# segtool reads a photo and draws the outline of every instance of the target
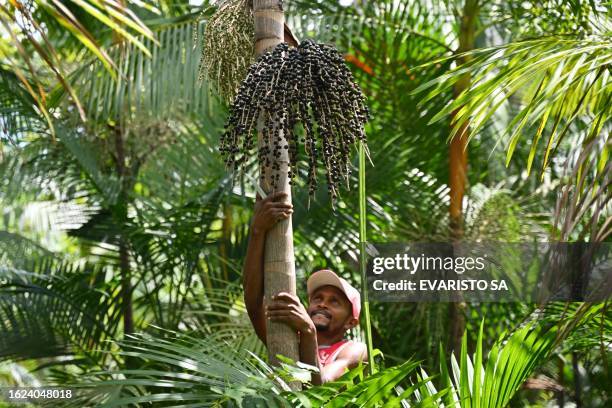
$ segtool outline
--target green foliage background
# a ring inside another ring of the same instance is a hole
[[[217,149],[228,107],[198,77],[202,42],[192,43],[194,20],[200,39],[212,9],[183,1],[125,2],[131,14],[103,0],[61,1],[31,0],[0,5],[0,208],[0,386],[74,386],[80,391],[72,406],[460,406],[464,407],[545,406],[609,407],[611,314],[608,304],[472,304],[466,310],[466,332],[461,350],[450,356],[449,304],[371,304],[371,324],[380,372],[368,377],[361,366],[334,383],[296,393],[286,388],[287,375],[304,375],[304,367],[275,371],[264,362],[264,349],[251,328],[244,309],[240,279],[255,191],[248,177],[232,182]],[[337,2],[296,0],[286,2],[287,22],[298,37],[334,43],[342,52],[368,99],[373,118],[366,131],[373,165],[366,165],[366,226],[370,242],[450,240],[448,140],[464,122],[471,124],[463,239],[515,242],[527,239],[598,242],[610,240],[610,166],[612,23],[609,1],[491,1],[457,0]],[[293,222],[299,290],[304,293],[306,276],[317,268],[328,267],[359,284],[359,192],[357,171],[333,212],[324,187],[309,204],[303,181],[294,190]],[[468,16],[475,22],[475,49],[467,58],[458,55],[461,22]],[[469,73],[471,88],[456,96],[452,87]],[[361,329],[350,334],[363,339]],[[248,170],[255,176],[255,161]]]

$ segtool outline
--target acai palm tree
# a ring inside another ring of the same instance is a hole
[[[246,161],[241,174],[227,168],[221,147],[234,102],[212,76],[200,75],[206,42],[206,26],[226,3],[192,5],[187,2],[38,1],[12,1],[0,7],[0,209],[0,386],[66,387],[75,391],[74,399],[48,402],[70,406],[449,406],[472,407],[549,406],[603,407],[610,404],[608,366],[612,336],[612,316],[608,303],[587,302],[438,304],[369,302],[370,317],[348,335],[372,343],[371,359],[334,382],[312,386],[312,367],[283,358],[273,362],[252,329],[243,300],[242,269],[259,174],[256,153]],[[308,153],[299,149],[292,193],[291,247],[286,260],[294,265],[296,294],[303,293],[305,277],[315,270],[329,267],[360,288],[367,256],[379,242],[580,242],[606,249],[610,238],[610,18],[605,1],[406,1],[328,2],[297,0],[283,2],[285,25],[273,44],[286,40],[289,50],[308,39],[337,48],[365,96],[371,119],[366,126],[368,160],[364,143],[347,151],[349,176],[334,200],[325,187],[325,171],[317,170],[321,186],[310,195]],[[275,349],[272,353],[291,357],[290,351]],[[245,74],[257,57],[246,60]],[[244,47],[268,48],[250,42]]]

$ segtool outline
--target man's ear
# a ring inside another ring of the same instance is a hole
[[[345,324],[345,330],[349,330],[353,328],[358,325],[359,321],[360,320],[353,318],[355,317],[350,316],[348,320]]]

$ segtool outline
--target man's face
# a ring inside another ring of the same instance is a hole
[[[312,320],[318,332],[328,332],[332,333],[341,332],[343,333],[356,325],[356,320],[352,315],[352,306],[344,293],[336,287],[327,285],[319,288],[313,292],[309,300],[308,313]]]

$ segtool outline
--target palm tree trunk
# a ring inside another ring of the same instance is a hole
[[[456,135],[451,141],[449,155],[450,218],[451,224],[451,234],[454,239],[459,240],[463,235],[463,210],[462,205],[467,179],[467,165],[468,161],[467,150],[467,142],[469,135],[469,124],[465,123],[459,130]],[[476,21],[478,10],[477,0],[466,0],[461,19],[459,38],[459,48],[456,53],[459,54],[475,49],[475,44]],[[470,87],[471,79],[470,74],[465,74],[455,85],[453,90],[454,98],[456,98],[464,91]],[[458,64],[461,65],[471,60],[471,56],[463,56],[458,58]],[[451,121],[454,121],[457,114],[461,108],[460,106],[452,115]]]
[[[560,385],[561,386],[562,390],[557,393],[557,404],[559,408],[564,408],[565,406],[565,392],[563,389],[565,386],[564,382],[564,363],[563,359],[558,357],[558,378],[557,380]]]
[[[119,237],[119,265],[121,276],[121,286],[122,308],[124,327],[124,336],[134,333],[132,297],[131,274],[127,241],[122,231]],[[116,218],[119,219],[121,227],[127,224],[127,173],[124,142],[121,128],[119,126],[113,129],[116,154],[116,170],[121,182],[121,192],[119,196],[116,211]]]
[[[119,235],[119,266],[121,278],[121,304],[124,327],[124,340],[128,336],[134,333],[134,326],[132,294],[131,274],[127,239],[122,230]],[[121,182],[121,189],[116,207],[116,217],[119,221],[119,225],[123,228],[127,224],[128,216],[128,203],[127,199],[128,183],[127,179],[128,173],[125,148],[121,120],[119,125],[110,129],[114,134],[116,169],[118,175]],[[132,356],[126,356],[125,363],[127,369],[135,368],[135,362]],[[115,30],[112,37],[115,44],[120,43],[122,39]],[[125,7],[125,0],[119,0],[120,7]],[[125,51],[124,45],[120,45],[122,56]]]
[[[463,208],[462,204],[467,182],[467,165],[468,161],[467,150],[467,142],[469,135],[469,124],[467,123],[460,128],[455,137],[451,140],[449,154],[449,175],[450,201],[449,210],[451,235],[454,242],[460,241],[463,235]],[[476,21],[479,8],[477,0],[465,0],[460,25],[458,54],[474,49],[475,43]],[[450,345],[452,350],[459,351],[461,347],[461,340],[465,327],[465,310],[467,306],[465,302],[455,302],[450,304],[449,314],[450,324]],[[455,99],[465,90],[469,88],[471,79],[467,73],[456,83],[453,90]],[[459,58],[458,64],[463,64],[469,60],[470,56],[464,56]],[[461,108],[458,108],[452,115],[452,122]]]
[[[222,259],[229,259],[229,248],[231,240],[232,226],[232,206],[228,201],[223,204],[222,236],[219,252]],[[221,265],[223,274],[223,278],[225,281],[229,281],[229,277],[228,266],[224,261]]]
[[[124,336],[134,333],[133,311],[132,300],[131,272],[129,265],[129,256],[127,246],[123,237],[121,237],[121,241],[119,249],[120,259],[121,283],[121,291],[123,312],[124,330]]]
[[[580,375],[578,356],[576,352],[572,352],[572,366],[574,382],[574,400],[577,408],[581,408],[584,406],[582,400],[582,396],[581,373]]]
[[[295,294],[296,290],[292,222],[291,217],[278,223],[267,233],[264,260],[264,303],[268,303],[272,296],[282,291]],[[284,41],[284,17],[281,0],[253,0],[253,7],[255,34],[255,51],[258,56]],[[276,356],[280,354],[290,358],[295,361],[299,361],[299,347],[297,333],[287,325],[280,323],[267,322],[267,347],[269,355],[269,359],[272,364],[278,365],[279,361]],[[288,202],[291,203],[291,192],[288,176],[289,157],[288,150],[281,149],[281,157],[275,160],[280,166],[280,178],[277,189],[288,194]],[[261,185],[266,194],[270,193],[272,189],[272,183],[271,172],[266,171],[261,176]],[[260,145],[266,136],[264,127],[259,126],[258,137]],[[260,118],[261,124],[264,118]]]

